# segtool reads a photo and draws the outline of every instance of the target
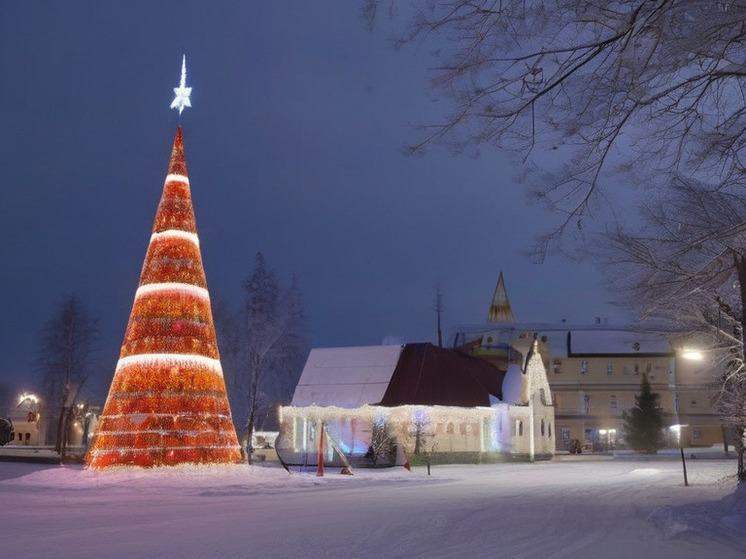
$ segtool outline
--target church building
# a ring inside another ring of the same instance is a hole
[[[288,465],[316,465],[321,444],[325,463],[342,465],[345,461],[358,466],[381,466],[402,464],[415,454],[440,462],[476,462],[515,459],[530,460],[551,459],[555,446],[554,408],[544,366],[535,344],[531,345],[523,363],[501,368],[455,349],[446,349],[426,343],[346,348],[320,348],[312,350],[297,385],[291,405],[281,408],[281,429],[277,444],[278,456]]]

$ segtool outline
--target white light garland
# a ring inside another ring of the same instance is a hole
[[[174,238],[188,241],[194,244],[199,249],[199,238],[197,234],[181,230],[172,229],[154,233],[151,236],[151,243],[162,238]]]
[[[163,447],[108,447],[104,449],[91,449],[90,452],[93,455],[105,455],[113,452],[124,453],[143,453],[152,454],[153,450],[164,450]],[[176,446],[165,449],[169,452],[188,450],[240,450],[240,445],[221,445],[201,446]]]
[[[166,283],[154,283],[142,285],[137,289],[135,297],[136,299],[140,296],[155,293],[162,294],[169,291],[176,292],[180,292],[195,296],[209,302],[209,291],[205,288],[189,284],[174,282],[168,282]]]
[[[189,178],[185,175],[179,174],[167,174],[164,185],[170,182],[180,182],[184,183],[188,185],[190,184]]]
[[[120,358],[117,364],[115,374],[125,367],[133,365],[142,365],[150,367],[187,367],[198,365],[205,367],[221,377],[223,376],[220,360],[196,354],[152,353],[154,354],[146,354],[132,355]]]

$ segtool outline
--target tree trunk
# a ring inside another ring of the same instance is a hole
[[[744,342],[744,333],[746,330],[746,258],[741,254],[736,253],[734,256],[734,263],[737,270],[739,283],[741,308],[740,325],[740,330],[739,335],[741,342],[741,362],[746,364],[746,348]],[[739,441],[738,448],[738,467],[737,476],[740,483],[746,481],[746,472],[744,472],[744,453],[746,449],[744,443],[744,430],[741,426],[738,430]],[[740,410],[742,416],[745,410]]]

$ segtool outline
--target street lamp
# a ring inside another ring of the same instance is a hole
[[[678,441],[682,463],[683,474],[684,480],[684,485],[688,487],[688,482],[686,466],[685,457],[684,453],[682,440],[681,435],[681,431],[683,427],[687,427],[688,425],[677,424],[670,426],[670,430],[676,433]]]
[[[20,396],[17,406],[18,407],[27,402],[31,405],[39,404],[39,397],[32,393],[25,393]]]
[[[704,361],[704,354],[702,350],[689,348],[684,348],[681,352],[681,356],[685,359],[693,361]]]
[[[603,437],[605,434],[605,444],[606,452],[609,452],[611,448],[611,439],[615,437],[616,429],[600,429],[599,434]]]

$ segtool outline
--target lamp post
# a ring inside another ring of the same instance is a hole
[[[615,437],[616,429],[600,429],[598,433],[602,436],[602,440],[605,439],[605,449],[607,453],[611,451],[611,439]]]
[[[675,424],[670,427],[670,430],[674,431],[677,435],[678,442],[682,463],[683,474],[684,480],[684,485],[688,487],[688,482],[686,466],[685,457],[684,453],[682,440],[681,435],[681,429],[688,425]]]
[[[17,406],[18,408],[25,404],[28,406],[27,422],[30,424],[35,424],[36,432],[36,440],[34,444],[41,444],[41,439],[40,441],[42,431],[41,426],[41,417],[42,419],[40,398],[36,394],[30,393],[25,393],[20,396]],[[27,437],[25,444],[30,444],[29,440]],[[30,437],[30,430],[26,436]]]

